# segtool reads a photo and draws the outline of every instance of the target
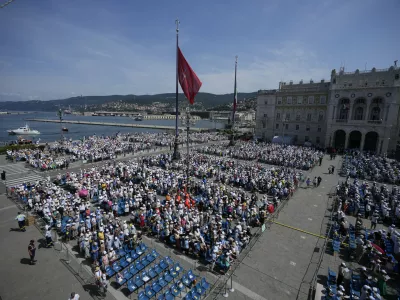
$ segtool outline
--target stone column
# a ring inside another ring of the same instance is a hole
[[[383,143],[384,138],[383,137],[379,137],[377,148],[377,154],[380,155],[382,153]]]
[[[345,147],[343,148],[347,149],[348,147],[348,146],[350,135],[351,134],[346,132]]]
[[[363,151],[364,146],[365,142],[365,138],[366,134],[364,133],[362,133],[362,135],[360,145],[360,151]]]
[[[388,149],[389,142],[389,138],[385,137],[387,138],[382,138],[383,142],[381,152],[380,154],[383,155],[387,153]]]

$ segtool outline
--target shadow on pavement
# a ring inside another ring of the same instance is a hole
[[[83,286],[84,290],[90,294],[90,296],[99,297],[103,296],[103,295],[100,291],[98,286],[95,284],[86,284],[84,285]]]
[[[26,258],[22,258],[20,261],[21,265],[22,264],[30,265],[30,259]]]
[[[22,231],[18,228],[10,228],[10,230],[8,231],[13,232],[24,232]]]

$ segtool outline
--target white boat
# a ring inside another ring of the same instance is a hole
[[[143,119],[143,115],[139,114],[135,114],[130,117],[136,121],[142,121]]]
[[[17,129],[13,130],[8,130],[7,132],[11,135],[39,135],[40,133],[39,131],[31,129],[27,124],[26,125]]]

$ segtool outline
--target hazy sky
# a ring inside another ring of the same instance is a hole
[[[180,17],[180,46],[189,63],[203,83],[201,91],[221,94],[233,92],[234,57],[238,54],[238,92],[250,92],[266,88],[277,88],[280,80],[290,81],[329,79],[331,68],[339,69],[343,62],[348,71],[367,68],[387,68],[400,58],[399,18],[400,0],[303,0],[205,0],[199,1],[155,0],[151,1],[123,0],[16,0],[0,11],[0,100],[55,99],[77,95],[148,94],[175,92],[175,18]]]

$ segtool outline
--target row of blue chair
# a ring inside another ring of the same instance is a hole
[[[131,263],[135,262],[135,266],[138,271],[142,270],[146,266],[153,261],[158,257],[158,253],[154,250],[149,254],[144,257],[140,260],[138,260],[145,252],[147,248],[146,244],[140,243],[136,248],[129,252],[125,252],[125,250],[120,251],[119,254],[120,255],[119,260],[115,261],[112,266],[107,266],[105,270],[108,277],[110,278],[114,276],[118,272],[128,267]]]
[[[157,293],[163,288],[173,281],[179,274],[183,269],[178,262],[173,265],[168,264],[166,259],[162,259],[158,264],[146,271],[142,272],[141,276],[137,275],[134,279],[127,280],[127,287],[131,293],[137,290],[154,279],[159,276],[157,281],[153,282],[152,287],[154,287],[154,291]],[[168,257],[169,263],[173,263],[173,261]],[[193,276],[192,272],[190,272],[190,275]],[[128,278],[124,276],[124,279]],[[169,265],[171,267],[168,269]]]
[[[190,288],[192,282],[195,277],[190,269],[187,274],[183,275],[181,279],[175,282],[163,293],[158,296],[156,300],[169,300],[179,296],[184,292],[187,294],[181,299],[192,300],[197,300],[201,298],[206,292],[210,286],[208,282],[204,278],[197,284],[186,293],[186,288]],[[167,284],[166,282],[162,285],[158,282],[154,282],[151,286],[147,286],[144,291],[140,292],[138,295],[138,300],[147,300],[151,299],[157,295]]]

